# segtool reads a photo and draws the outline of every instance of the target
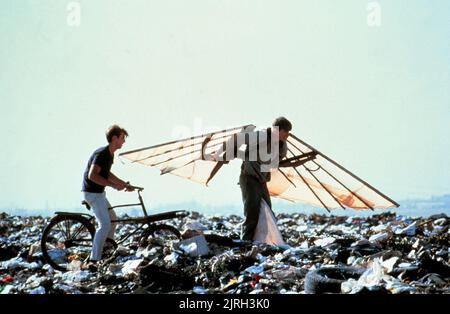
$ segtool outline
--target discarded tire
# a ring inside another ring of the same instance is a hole
[[[363,269],[352,267],[332,267],[328,268],[322,268],[308,272],[305,278],[305,293],[310,294],[335,293],[341,293],[341,283],[349,279],[357,279],[363,274],[365,270]]]

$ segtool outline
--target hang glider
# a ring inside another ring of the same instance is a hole
[[[340,208],[344,209],[349,208],[360,210],[379,208],[384,208],[399,207],[399,204],[388,197],[372,186],[326,156],[291,133],[287,141],[289,158],[313,152],[317,153],[316,158],[303,164],[302,166],[293,168],[280,168],[272,170],[271,179],[268,183],[268,188],[271,195],[275,197],[279,197],[294,202],[307,203],[316,206],[322,207],[328,210]]]
[[[294,135],[291,132],[287,142],[287,160],[300,160],[315,152],[315,158],[307,161],[298,167],[281,168],[271,169],[271,180],[267,183],[270,195],[293,202],[305,203],[324,208],[328,210],[339,208],[351,208],[359,210],[381,208],[400,207],[397,203],[352,173]],[[134,163],[139,163],[147,166],[160,168],[161,174],[168,173],[203,184],[207,185],[225,163],[221,161],[208,160],[205,156],[215,154],[234,136],[248,132],[253,132],[256,127],[252,125],[246,125],[240,127],[219,131],[125,152],[119,155]]]

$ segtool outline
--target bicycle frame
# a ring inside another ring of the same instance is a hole
[[[116,205],[116,206],[109,207],[109,210],[111,210],[115,208],[123,207],[140,206],[141,206],[142,209],[144,214],[145,218],[148,218],[148,216],[143,199],[141,194],[142,188],[140,188],[136,191],[138,192],[139,203],[129,204]],[[110,222],[119,222],[132,220],[134,219],[125,219],[121,220],[113,220]],[[144,218],[144,217],[140,217],[141,219]]]
[[[147,225],[149,228],[152,222],[163,220],[167,218],[164,218],[165,213],[153,215],[154,216],[149,216],[146,209],[141,192],[144,188],[131,186],[138,191],[139,203],[127,204],[118,205],[110,207],[109,206],[109,210],[116,208],[130,207],[135,206],[140,206],[145,216],[141,217],[124,219],[119,219],[111,220],[112,223],[121,224],[141,224],[140,226],[130,233],[124,237],[119,239],[117,242],[119,244],[123,243],[127,239],[141,230]]]
[[[144,214],[144,217],[133,218],[127,219],[121,219],[111,220],[112,223],[120,224],[143,224],[123,238],[122,238],[116,243],[122,243],[127,239],[145,227],[145,225],[150,225],[150,222],[148,220],[148,214],[146,210],[144,202],[142,197],[141,192],[144,189],[139,187],[134,187],[137,191],[138,195],[139,203],[127,204],[118,205],[110,207],[107,209],[111,210],[115,208],[128,207],[136,206],[140,206]]]

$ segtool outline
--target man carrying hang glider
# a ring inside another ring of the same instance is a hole
[[[287,140],[292,127],[291,122],[284,117],[279,117],[273,122],[272,127],[259,131],[250,132],[245,135],[240,137],[244,140],[239,140],[237,134],[223,145],[212,157],[213,160],[219,161],[227,163],[238,156],[238,148],[242,145],[246,145],[244,153],[239,180],[244,208],[245,219],[242,225],[241,238],[245,240],[262,242],[270,244],[283,245],[284,243],[276,225],[276,219],[272,209],[270,195],[267,185],[271,178],[271,171],[276,168],[297,167],[311,160],[315,159],[317,153],[313,151],[299,156],[293,160],[286,160],[287,150]]]
[[[305,203],[312,206],[324,208],[328,211],[337,208],[351,208],[357,210],[398,207],[397,203],[366,182],[290,132],[291,124],[285,118],[277,119],[271,128],[255,132],[255,126],[249,125],[228,129],[124,152],[118,156],[126,158],[132,162],[159,168],[162,174],[172,174],[202,184],[208,185],[221,168],[235,157],[243,160],[240,181],[246,217],[243,227],[243,238],[255,240],[255,233],[258,241],[269,243],[283,243],[281,237],[258,237],[263,234],[270,235],[278,234],[270,204],[270,196],[281,198],[292,202]],[[354,143],[348,149],[351,154],[357,149]]]

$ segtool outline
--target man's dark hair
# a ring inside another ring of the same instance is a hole
[[[280,117],[276,118],[272,125],[272,126],[276,126],[280,129],[287,131],[291,131],[292,129],[292,125],[290,121],[284,117]]]
[[[106,132],[106,136],[108,143],[111,143],[113,135],[114,136],[121,137],[119,136],[123,133],[126,136],[128,136],[128,132],[124,129],[117,125],[113,125],[109,127]]]

